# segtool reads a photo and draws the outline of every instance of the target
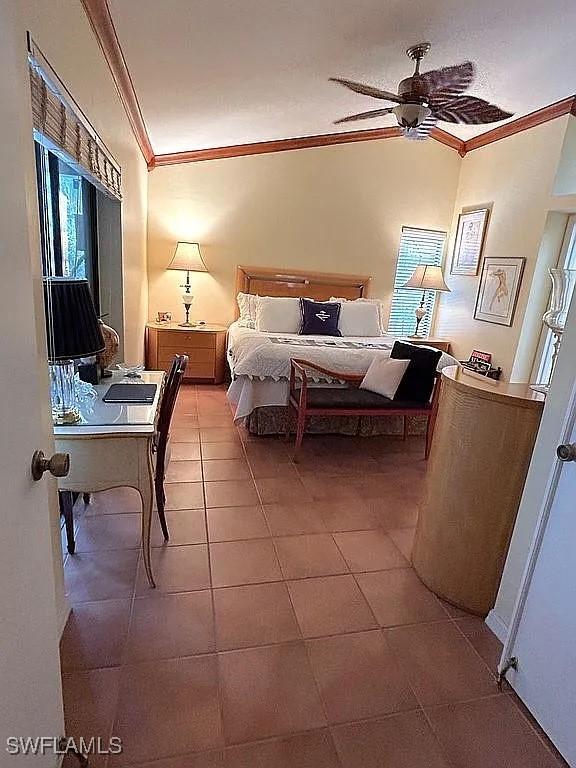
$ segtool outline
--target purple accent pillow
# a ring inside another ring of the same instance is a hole
[[[338,327],[339,315],[340,317],[341,304],[337,302],[317,302],[304,298],[300,298],[301,324],[299,333],[302,335],[321,335],[340,336],[342,335]]]

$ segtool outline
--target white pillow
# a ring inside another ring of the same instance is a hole
[[[374,358],[359,388],[379,394],[390,399],[393,399],[411,360],[407,360],[393,359],[379,356]]]
[[[283,333],[299,333],[301,322],[300,303],[298,298],[288,297],[259,297],[256,309],[256,329],[260,331]]]
[[[376,306],[378,310],[379,324],[380,329],[378,334],[374,335],[386,335],[385,311],[384,302],[376,298],[360,298],[355,300],[351,300],[343,298],[331,297],[330,301],[337,301],[342,303],[343,306],[346,303],[354,303],[361,304],[359,303],[370,304]]]
[[[247,323],[251,322],[254,323],[256,319],[256,311],[257,297],[256,295],[239,292],[237,296],[237,302],[240,314],[239,319],[242,323]]]
[[[341,310],[339,320],[338,327],[343,336],[347,337],[352,336],[371,337],[380,336],[381,332],[378,308],[376,304],[366,302],[350,301],[341,303]]]

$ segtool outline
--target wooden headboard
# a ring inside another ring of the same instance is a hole
[[[266,296],[306,297],[322,301],[326,301],[332,296],[350,299],[364,298],[368,296],[371,278],[367,276],[294,270],[285,270],[261,267],[238,266],[236,276],[236,293],[241,292]]]

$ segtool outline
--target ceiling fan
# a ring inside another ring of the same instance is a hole
[[[342,78],[329,78],[357,93],[386,101],[395,102],[396,106],[359,113],[336,120],[335,124],[380,117],[393,113],[405,136],[411,139],[426,139],[438,120],[453,123],[475,124],[492,123],[511,117],[513,113],[508,112],[482,99],[464,94],[465,90],[472,84],[475,74],[474,64],[470,61],[420,74],[420,64],[432,45],[426,42],[409,47],[406,52],[407,56],[415,62],[415,70],[412,76],[401,81],[398,87],[398,94]]]

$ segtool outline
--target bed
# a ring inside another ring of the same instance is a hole
[[[227,393],[237,422],[244,422],[252,434],[277,434],[284,431],[289,387],[290,358],[297,357],[313,361],[324,367],[348,373],[365,373],[374,357],[378,355],[389,356],[396,338],[391,336],[347,337],[317,336],[302,336],[298,334],[264,332],[252,329],[237,319],[229,328],[227,342],[227,354],[232,380]],[[370,278],[365,276],[311,272],[274,270],[266,268],[238,266],[236,290],[252,295],[302,297],[323,301],[335,296],[350,300],[368,298]],[[347,434],[401,434],[404,430],[403,417],[352,417],[335,419],[323,417],[312,419],[308,429],[312,432],[335,432]],[[423,434],[425,424],[415,416],[407,426],[409,433]],[[332,380],[318,376],[315,380],[315,386],[346,386]],[[438,368],[454,364],[456,359],[443,352]]]

